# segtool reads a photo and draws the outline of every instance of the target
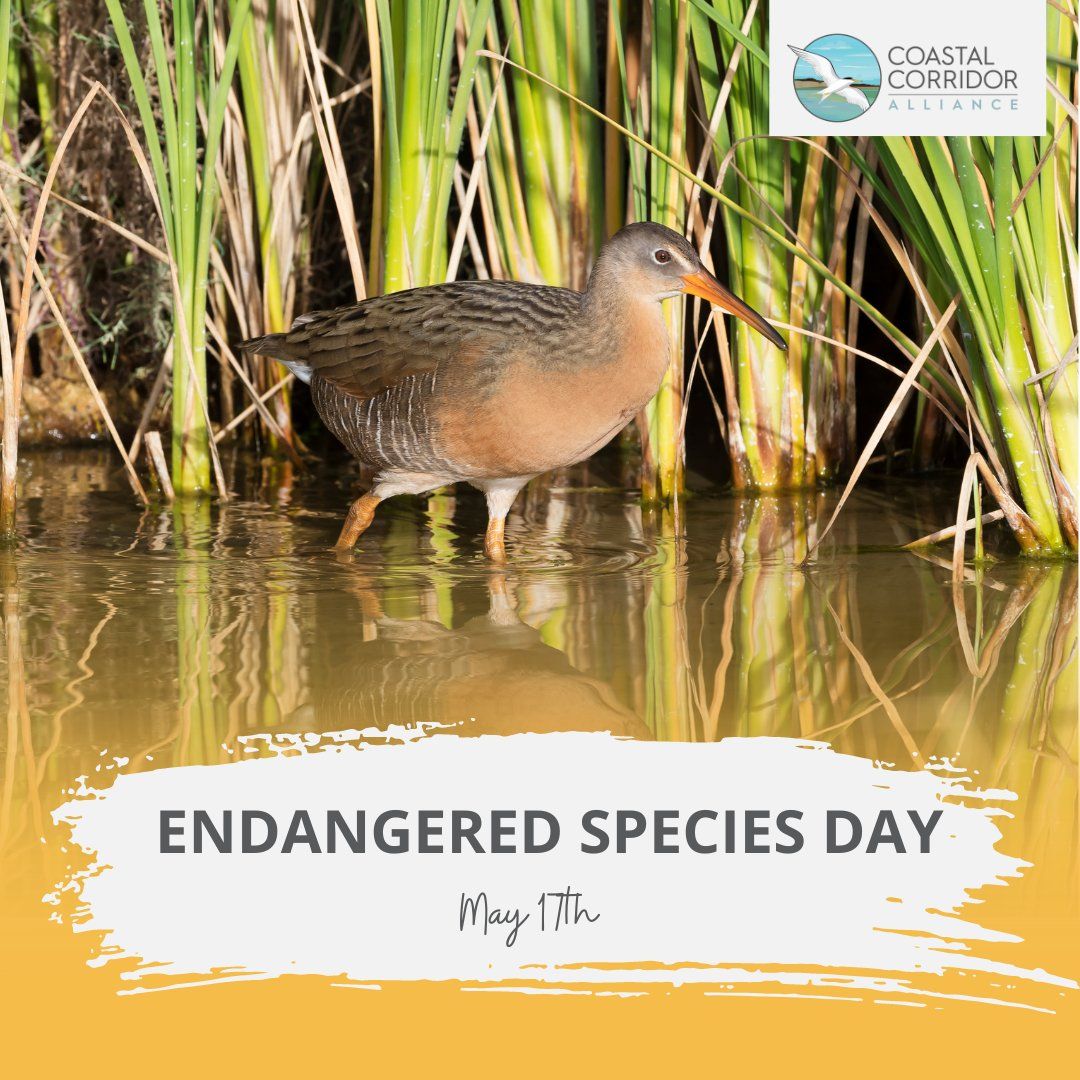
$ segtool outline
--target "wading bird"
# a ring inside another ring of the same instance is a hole
[[[800,58],[804,59],[824,85],[818,96],[823,100],[835,94],[839,98],[859,108],[860,113],[870,108],[870,102],[862,91],[853,85],[855,80],[847,77],[842,78],[838,75],[829,59],[821,55],[791,45],[787,46]]]
[[[518,282],[478,281],[449,283],[385,295],[344,307],[299,316],[289,331],[243,342],[241,349],[278,360],[310,387],[315,407],[328,428],[375,476],[370,491],[352,503],[336,549],[351,550],[382,500],[401,494],[418,494],[464,480],[485,493],[489,515],[483,551],[491,559],[505,559],[504,521],[516,494],[535,475],[583,461],[615,436],[657,392],[669,362],[669,335],[660,304],[682,292],[699,296],[742,319],[783,350],[786,343],[762,317],[715,279],[684,237],[656,223],[638,223],[623,228],[602,247],[584,293]]]

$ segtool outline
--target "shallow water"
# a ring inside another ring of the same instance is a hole
[[[756,499],[698,493],[673,513],[647,514],[600,464],[530,488],[508,520],[509,564],[495,568],[480,555],[483,503],[471,491],[387,504],[351,559],[329,554],[354,483],[350,472],[325,469],[299,476],[237,465],[230,504],[140,510],[108,453],[34,453],[25,458],[18,546],[0,553],[5,653],[0,695],[7,702],[0,809],[1,937],[37,924],[41,897],[64,863],[63,834],[49,819],[77,779],[118,758],[123,772],[224,763],[296,737],[434,723],[461,735],[600,730],[643,740],[714,741],[729,736],[769,736],[821,741],[845,753],[914,770],[945,759],[985,787],[1017,793],[1001,847],[1033,865],[1021,879],[987,898],[987,919],[1023,939],[1009,959],[1077,977],[1077,825],[1076,566],[1003,560],[953,585],[945,547],[920,556],[895,549],[955,517],[949,486],[901,479],[859,489],[809,563],[801,565],[835,506],[836,493]]]
[[[610,729],[643,738],[702,740],[734,735],[826,737],[845,750],[898,759],[962,753],[1005,773],[1020,769],[1016,754],[1037,752],[1026,726],[1072,755],[1073,736],[1055,730],[1075,704],[1072,673],[1076,566],[1002,561],[953,590],[947,544],[925,557],[889,550],[949,520],[949,491],[906,480],[857,492],[806,569],[798,566],[836,505],[834,493],[755,499],[700,494],[681,505],[678,537],[674,514],[644,514],[633,497],[584,473],[529,491],[508,520],[512,559],[501,569],[482,558],[483,505],[473,492],[386,503],[355,555],[342,561],[329,552],[349,496],[349,474],[303,477],[228,503],[139,512],[105,454],[31,457],[21,507],[23,541],[1,556],[12,657],[18,659],[38,767],[64,775],[102,748],[136,759],[150,747],[176,763],[222,760],[222,744],[250,732],[380,726],[436,720],[486,732]],[[878,690],[859,671],[865,662]]]

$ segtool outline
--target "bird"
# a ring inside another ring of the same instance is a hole
[[[789,44],[789,48],[800,58],[806,61],[816,75],[825,85],[819,92],[819,98],[823,101],[834,94],[843,100],[857,107],[861,113],[869,109],[870,103],[864,93],[854,85],[854,79],[839,76],[829,59],[821,55],[793,46]]]
[[[601,247],[584,292],[515,281],[462,281],[415,288],[297,317],[289,331],[242,341],[242,351],[278,360],[309,386],[318,415],[349,452],[375,474],[370,490],[351,504],[335,550],[350,553],[382,501],[401,494],[420,494],[465,481],[485,494],[488,514],[483,553],[492,561],[506,560],[504,521],[518,492],[534,476],[583,461],[612,439],[657,392],[669,364],[669,333],[661,303],[682,293],[698,296],[737,316],[782,350],[786,342],[764,318],[720,283],[704,266],[693,246],[680,234],[655,222],[625,225]]]

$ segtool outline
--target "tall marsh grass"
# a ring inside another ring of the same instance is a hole
[[[386,292],[445,281],[448,253],[448,218],[458,154],[465,128],[472,81],[494,0],[479,0],[466,11],[462,0],[378,0],[368,7],[368,30],[373,82],[381,81],[381,136],[376,145],[375,167],[381,185],[372,202],[371,280]],[[465,23],[465,42],[460,61],[455,65],[455,31],[460,17]]]
[[[1070,5],[1048,4],[1048,126],[1038,139],[768,138],[767,0],[391,0],[143,1],[106,0],[110,28],[131,88],[165,241],[127,236],[169,268],[174,288],[172,357],[145,406],[140,436],[154,416],[159,388],[171,389],[172,481],[179,495],[209,490],[216,444],[255,416],[296,461],[286,381],[278,371],[232,355],[230,339],[286,328],[295,314],[328,301],[309,283],[349,275],[356,297],[467,276],[506,277],[583,288],[598,245],[629,219],[655,219],[683,232],[746,301],[788,330],[785,355],[742,326],[713,319],[715,338],[701,345],[683,302],[668,305],[673,358],[658,395],[637,420],[642,439],[641,487],[645,501],[673,502],[682,488],[690,394],[712,394],[736,489],[763,491],[814,487],[847,474],[856,482],[884,442],[905,438],[904,409],[917,400],[915,457],[923,465],[968,461],[961,493],[986,522],[1003,517],[1025,553],[1057,554],[1077,549],[1076,200],[1076,27]],[[27,60],[44,54],[57,24],[55,0],[0,0],[0,140],[9,155],[24,129],[45,162],[65,117],[56,114],[70,75]],[[22,355],[17,312],[9,312],[0,341],[5,377],[4,506],[13,505]],[[856,447],[855,364],[876,364],[875,378],[901,380],[869,441]],[[7,305],[19,309],[19,244],[5,239]],[[898,301],[869,279],[869,237],[890,266],[875,272],[903,286]],[[869,321],[893,355],[870,356],[856,334]],[[328,207],[336,211],[340,244],[315,252]],[[969,506],[963,505],[950,535],[961,562]],[[232,396],[240,385],[252,401],[237,412]],[[221,368],[207,373],[207,346]]]
[[[215,24],[198,0],[175,0],[171,8],[171,24],[164,23],[156,0],[144,0],[143,9],[150,45],[150,68],[146,72],[132,36],[132,21],[121,0],[105,0],[120,52],[133,89],[155,183],[167,245],[175,267],[174,358],[172,377],[172,479],[177,493],[187,495],[211,490],[211,463],[206,362],[208,273],[219,198],[216,168],[226,104],[252,0],[238,0],[231,6],[227,40],[218,70],[213,39]],[[148,74],[157,94],[152,98]]]
[[[1053,58],[1076,53],[1076,25],[1056,5],[1048,6],[1050,68],[1047,133],[1040,137],[879,138],[880,169],[871,174],[879,196],[895,217],[907,246],[918,255],[925,272],[918,303],[931,316],[954,296],[959,296],[960,334],[947,336],[945,348],[951,381],[972,431],[970,452],[984,458],[983,476],[1014,497],[1024,512],[1009,521],[1021,547],[1031,553],[1061,553],[1077,547],[1077,325],[1076,321],[1077,115],[1070,98],[1076,68]]]
[[[575,102],[530,78],[521,68],[526,68],[598,108],[603,58],[596,47],[599,11],[592,0],[501,0],[488,23],[485,41],[491,52],[504,53],[519,67],[503,70],[497,60],[477,69],[474,106],[469,117],[470,150],[483,173],[480,209],[486,238],[487,266],[493,276],[584,289],[594,254],[604,237],[605,181],[601,124]],[[491,122],[486,147],[483,141],[489,118]],[[467,13],[478,6],[467,0]]]
[[[283,2],[254,5],[240,32],[236,79],[225,114],[221,153],[217,166],[222,196],[221,232],[228,245],[228,263],[219,274],[243,338],[286,330],[293,320],[309,244],[306,221],[314,129],[307,111],[307,93],[294,5]],[[261,395],[267,394],[283,378],[280,368],[268,359],[244,357],[242,363],[254,365],[249,376]],[[291,438],[290,394],[286,386],[273,395],[272,409],[276,427],[287,438]],[[222,420],[232,420],[231,394],[222,393]],[[228,4],[229,19],[236,19],[238,1]],[[227,326],[226,312],[221,312],[221,326]],[[274,96],[267,95],[267,86],[274,86]]]
[[[767,7],[756,0],[713,0],[712,5],[694,4],[691,13],[693,52],[721,189],[738,204],[779,228],[802,248],[815,253],[834,274],[846,278],[850,243],[849,233],[857,176],[826,153],[827,139],[785,140],[768,138]],[[791,334],[786,355],[738,322],[733,329],[733,369],[724,368],[730,455],[736,487],[765,490],[806,488],[835,477],[850,462],[854,436],[854,359],[837,346],[797,333]],[[774,243],[754,223],[725,206],[721,214],[726,261],[732,287],[755,309],[788,325],[808,329],[841,345],[847,343],[848,299],[818,272]]]
[[[663,157],[648,152],[640,143],[632,145],[629,156],[630,203],[635,220],[655,220],[681,233],[685,230],[687,182],[670,162],[686,163],[689,71],[689,5],[686,0],[650,0],[642,5],[639,24],[620,14],[622,37],[619,54],[627,123],[645,143],[661,152]],[[642,442],[642,494],[646,501],[672,502],[682,490],[685,460],[680,431],[684,391],[685,301],[678,297],[668,302],[664,311],[669,325],[671,361],[656,396],[638,419]]]

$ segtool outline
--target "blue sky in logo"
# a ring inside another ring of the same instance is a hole
[[[827,57],[841,78],[851,78],[860,83],[880,86],[881,76],[880,67],[872,51],[860,41],[844,34],[830,34],[815,39],[803,47],[808,51]],[[808,63],[800,57],[795,64],[794,79],[799,80],[816,78]]]

